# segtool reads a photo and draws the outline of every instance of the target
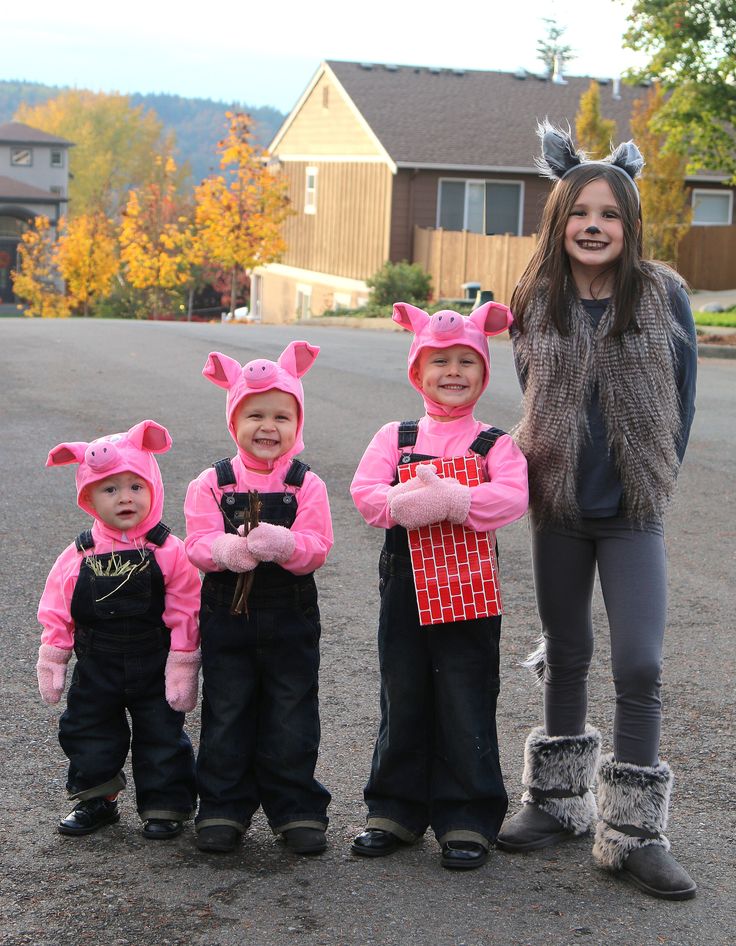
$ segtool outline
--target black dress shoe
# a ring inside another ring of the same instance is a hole
[[[240,842],[242,834],[236,827],[229,825],[210,825],[197,830],[196,839],[196,845],[199,850],[209,852],[228,853],[234,851]]]
[[[442,845],[442,851],[441,862],[442,866],[451,869],[471,869],[480,867],[486,862],[488,855],[486,848],[479,843],[468,841],[448,841]]]
[[[57,828],[60,834],[70,836],[86,835],[94,832],[106,825],[118,822],[120,818],[117,801],[109,801],[103,797],[99,797],[79,802],[68,816],[60,821]]]
[[[368,828],[353,839],[351,847],[352,852],[360,856],[373,857],[385,856],[394,853],[402,843],[396,835],[386,830],[374,828]]]
[[[291,851],[298,854],[316,854],[324,852],[327,844],[325,830],[308,827],[297,827],[283,831],[283,837],[287,848]]]
[[[180,820],[152,818],[144,821],[142,832],[144,836],[149,839],[160,840],[170,839],[179,835],[183,829],[183,824]]]

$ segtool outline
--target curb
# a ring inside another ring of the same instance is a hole
[[[736,358],[736,345],[698,344],[698,357],[714,358],[731,359]]]

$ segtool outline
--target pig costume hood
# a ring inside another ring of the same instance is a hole
[[[275,362],[265,359],[256,359],[243,365],[234,359],[218,352],[211,352],[202,373],[209,381],[227,390],[226,417],[229,431],[238,448],[238,453],[247,467],[260,470],[269,470],[272,464],[255,457],[241,448],[237,441],[235,419],[239,407],[244,399],[252,394],[264,393],[270,390],[279,390],[293,396],[297,402],[298,414],[295,442],[287,453],[278,458],[277,463],[291,459],[303,450],[304,394],[300,378],[312,367],[320,349],[304,341],[292,341]]]
[[[123,433],[108,435],[90,442],[72,442],[59,444],[50,451],[45,466],[57,466],[78,463],[79,467],[76,473],[77,503],[81,509],[96,518],[95,512],[85,494],[86,488],[96,482],[120,473],[131,472],[141,477],[149,486],[151,497],[151,506],[148,514],[142,522],[124,534],[129,541],[144,535],[161,520],[164,501],[164,490],[160,470],[154,454],[169,451],[172,441],[167,429],[152,420],[144,420]],[[109,534],[117,536],[118,532],[97,519],[98,524]]]
[[[422,390],[415,375],[420,353],[425,348],[442,349],[457,345],[465,345],[478,353],[483,361],[485,375],[482,390],[487,387],[490,376],[490,361],[487,337],[499,334],[509,328],[514,319],[508,307],[494,302],[488,302],[476,309],[467,317],[451,310],[438,311],[432,315],[408,303],[396,302],[393,308],[393,320],[405,329],[415,334],[408,355],[408,375],[411,384],[422,396],[427,413],[455,417],[465,416],[472,413],[475,404],[449,406],[433,401]]]

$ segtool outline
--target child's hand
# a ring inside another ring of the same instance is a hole
[[[466,519],[470,509],[471,497],[470,487],[461,484],[454,478],[440,478],[432,464],[421,464],[412,482],[417,484],[413,489],[395,493],[389,500],[389,510],[393,519],[406,528],[416,528],[447,520],[458,525]]]
[[[39,689],[43,701],[48,704],[57,704],[64,690],[67,665],[71,657],[72,650],[63,649],[47,644],[42,644],[39,649],[39,658],[36,666]]]
[[[289,528],[263,522],[250,531],[247,536],[247,542],[250,553],[259,561],[283,563],[292,557],[295,547],[295,539]]]
[[[225,533],[214,540],[211,549],[211,556],[214,562],[221,567],[237,573],[252,571],[258,564],[258,560],[250,553],[246,539],[239,535]]]
[[[165,690],[166,700],[173,710],[180,712],[189,712],[196,706],[198,689],[198,675],[201,662],[201,652],[197,650],[192,652],[169,651],[165,669]]]

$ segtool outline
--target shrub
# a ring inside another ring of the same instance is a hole
[[[375,306],[390,306],[397,301],[402,301],[421,306],[425,305],[431,294],[431,278],[419,264],[411,264],[406,261],[398,263],[386,262],[374,276],[367,280],[367,284],[371,291],[370,296],[371,304]]]

